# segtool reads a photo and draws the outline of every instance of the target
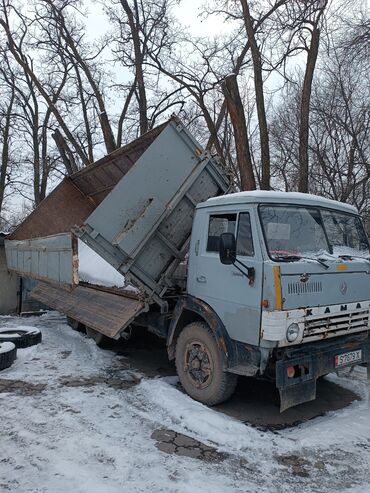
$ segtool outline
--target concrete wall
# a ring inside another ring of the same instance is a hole
[[[18,276],[14,274],[10,274],[7,269],[6,259],[5,254],[5,249],[3,243],[3,239],[0,235],[0,315],[14,313],[17,311],[18,298],[17,295],[19,283]]]

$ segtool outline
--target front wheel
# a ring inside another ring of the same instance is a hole
[[[221,355],[215,339],[211,330],[204,322],[195,322],[188,325],[183,329],[178,338],[176,348],[176,368],[181,383],[186,392],[194,399],[211,406],[222,402],[228,399],[234,392],[237,382],[237,375],[223,371]]]

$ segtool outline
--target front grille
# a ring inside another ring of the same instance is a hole
[[[357,310],[355,311],[333,314],[326,316],[310,316],[305,319],[304,337],[309,337],[324,333],[329,334],[337,333],[356,332],[369,329],[369,310]]]

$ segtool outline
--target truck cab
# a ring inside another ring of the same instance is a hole
[[[238,193],[212,198],[197,206],[190,245],[187,285],[187,295],[204,304],[214,313],[221,327],[222,341],[228,340],[225,370],[230,373],[274,378],[281,395],[281,410],[316,397],[316,379],[339,368],[370,361],[369,320],[370,296],[370,268],[369,245],[362,222],[355,207],[308,194],[259,191]],[[203,359],[209,359],[205,353]]]

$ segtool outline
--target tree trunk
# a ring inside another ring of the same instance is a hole
[[[263,84],[262,71],[262,66],[260,52],[256,42],[253,24],[249,9],[248,0],[240,0],[242,5],[244,21],[252,55],[254,75],[254,81],[256,100],[259,127],[261,154],[262,175],[261,184],[261,189],[270,190],[270,162],[269,139],[265,108]]]
[[[5,193],[6,181],[8,176],[9,170],[9,158],[10,154],[9,150],[10,138],[10,133],[12,118],[13,105],[15,97],[15,90],[13,85],[10,99],[5,116],[4,128],[2,130],[3,143],[1,157],[0,180],[0,215],[2,210]]]
[[[70,175],[79,170],[73,157],[73,153],[69,149],[64,137],[58,129],[55,130],[52,136],[57,146],[65,167],[68,175]]]
[[[318,55],[320,35],[320,30],[317,26],[313,28],[310,47],[308,52],[307,61],[303,85],[302,91],[300,111],[299,147],[299,191],[301,192],[308,193],[309,187],[308,179],[309,169],[308,147],[309,137],[309,122],[310,104],[312,89],[312,84],[315,67]]]
[[[135,8],[136,20],[134,13],[126,0],[119,0],[127,16],[132,38],[135,61],[135,77],[138,96],[140,127],[140,133],[141,135],[148,131],[148,115],[147,100],[144,76],[143,67],[143,57],[139,32],[139,27],[137,15],[138,11],[136,0],[135,3]]]
[[[242,101],[240,95],[236,77],[236,75],[232,74],[227,77],[223,83],[222,87],[231,121],[233,126],[235,143],[242,190],[255,190],[256,186],[250,150],[245,117]]]

